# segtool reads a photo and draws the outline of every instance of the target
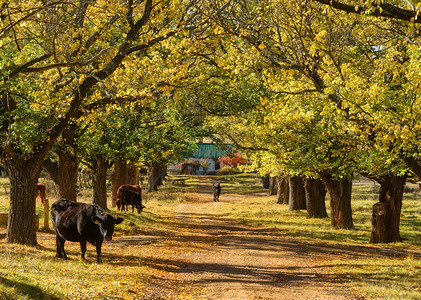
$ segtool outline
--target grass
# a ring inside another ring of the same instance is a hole
[[[372,257],[362,259],[340,260],[334,260],[332,262],[340,279],[345,282],[350,282],[355,286],[363,290],[374,298],[387,299],[420,299],[421,293],[421,287],[420,283],[421,273],[421,261],[410,256],[405,258],[399,259]]]
[[[158,251],[145,241],[135,245],[122,245],[104,244],[103,251],[105,264],[99,265],[95,264],[95,250],[88,244],[87,261],[79,261],[80,252],[78,243],[65,243],[70,260],[66,261],[55,258],[55,241],[39,238],[40,247],[34,248],[0,243],[0,299],[58,299],[67,298],[124,299],[148,297],[149,278],[165,278],[175,276],[172,271],[177,263],[177,241],[172,241],[170,236],[166,239],[162,240]],[[401,236],[406,239],[400,243],[369,245],[369,240],[371,229],[371,207],[377,200],[377,186],[371,183],[363,183],[354,186],[352,202],[353,216],[356,231],[330,229],[330,219],[307,219],[305,211],[290,212],[287,205],[274,204],[276,196],[267,196],[261,186],[261,181],[255,174],[239,175],[219,177],[223,187],[223,195],[237,194],[248,195],[232,202],[223,202],[215,206],[213,213],[219,217],[234,219],[256,225],[274,228],[293,238],[309,244],[377,249],[421,251],[421,197],[414,185],[408,185],[405,191],[401,220]],[[344,256],[339,259],[320,262],[320,266],[340,281],[361,289],[373,298],[388,299],[421,299],[421,261],[412,255],[393,257],[377,254],[366,255]],[[111,208],[111,214],[116,217],[123,216],[126,220],[116,227],[115,236],[152,235],[156,232],[170,232],[172,212],[179,203],[195,201],[198,182],[198,177],[184,175],[170,176],[158,192],[144,194],[144,204],[146,208],[142,214],[120,213]],[[0,211],[8,211],[8,180],[0,177]],[[89,189],[81,190],[80,200],[90,202]],[[42,224],[42,210],[37,199],[37,210]],[[191,297],[191,291],[186,291],[185,298]],[[54,195],[49,195],[51,204],[54,200]],[[326,201],[327,209],[329,214],[329,201]]]
[[[65,261],[54,258],[53,246],[41,240],[40,247],[36,248],[14,245],[0,245],[1,252],[0,259],[0,299],[70,299],[110,298],[110,294],[123,298],[129,291],[123,287],[127,285],[132,289],[143,289],[147,281],[148,273],[147,266],[142,266],[140,263],[129,267],[123,262],[99,265],[93,263],[94,257],[93,251],[87,251],[91,258],[84,262],[74,257],[77,251],[76,245],[65,245],[72,259]],[[140,254],[135,252],[131,256]]]
[[[252,193],[265,192],[266,190],[262,188],[261,179],[255,174],[238,174],[234,175],[229,175],[219,176],[219,180],[223,185],[223,194],[248,194]]]
[[[373,184],[368,183],[364,185],[357,185],[353,187],[352,206],[354,224],[357,230],[353,231],[345,230],[335,230],[330,227],[330,219],[309,219],[305,210],[297,211],[288,211],[288,205],[274,204],[276,196],[261,196],[260,194],[255,197],[248,197],[240,202],[230,202],[218,207],[218,213],[233,217],[249,223],[276,228],[303,241],[332,244],[353,245],[359,246],[368,244],[371,232],[371,214],[373,204],[377,202],[377,188],[373,188]],[[402,237],[404,238],[404,242],[384,245],[381,247],[404,248],[410,248],[419,249],[421,246],[421,233],[419,230],[421,223],[421,197],[419,197],[417,192],[411,189],[404,196],[400,228]],[[227,189],[231,191],[235,190],[234,185],[229,181],[222,182],[224,194]],[[253,183],[248,182],[247,185],[259,186],[260,182],[256,178]],[[329,200],[325,202],[328,214],[330,210]],[[253,188],[249,188],[248,194],[253,192]],[[249,180],[254,179],[251,176]]]

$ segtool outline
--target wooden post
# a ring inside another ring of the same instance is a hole
[[[47,230],[49,229],[49,202],[47,198],[43,200],[44,212],[44,229]]]

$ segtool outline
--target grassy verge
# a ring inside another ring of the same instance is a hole
[[[196,191],[197,179],[189,176],[181,176],[166,184],[164,189],[144,196],[146,208],[142,214],[127,212],[118,212],[113,208],[109,211],[114,217],[121,216],[125,219],[123,223],[116,226],[115,236],[130,236],[147,234],[148,237],[136,239],[133,243],[129,238],[122,244],[104,243],[102,248],[103,264],[99,265],[95,264],[96,256],[95,247],[88,244],[86,256],[86,261],[80,260],[80,248],[78,243],[66,242],[65,247],[69,260],[55,259],[55,240],[51,232],[39,232],[38,237],[39,246],[35,248],[1,243],[5,235],[5,228],[0,228],[0,299],[148,299],[156,297],[160,299],[194,299],[195,288],[185,291],[175,284],[179,281],[173,270],[175,266],[181,263],[178,259],[178,255],[181,245],[175,245],[171,239],[154,239],[155,232],[167,230],[170,226],[164,208],[173,206],[185,200]],[[0,178],[0,211],[8,212],[8,182],[7,178]],[[90,202],[90,192],[87,188],[80,192],[78,200],[84,202]],[[43,223],[43,210],[37,198],[37,211],[39,215],[41,228]],[[48,197],[51,205],[56,199],[55,194],[50,191]],[[158,287],[152,285],[151,281],[162,280],[162,286]],[[6,188],[1,188],[2,182]],[[151,238],[154,242],[150,243]]]

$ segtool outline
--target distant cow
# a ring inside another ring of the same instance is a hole
[[[117,208],[121,210],[121,211],[126,210],[128,205],[132,205],[132,212],[134,212],[134,210],[135,206],[139,214],[140,213],[142,212],[144,207],[146,207],[142,205],[142,192],[140,187],[136,185],[124,185],[120,186],[117,192],[117,197],[116,204]]]
[[[218,183],[214,183],[212,186],[214,199],[213,197],[213,199],[215,202],[219,202],[219,197],[221,193],[221,186],[219,182]]]
[[[41,200],[41,204],[43,204],[46,198],[46,189],[45,185],[41,183],[37,183],[37,196],[39,196]]]
[[[105,213],[97,204],[88,204],[76,202],[65,199],[61,199],[52,204],[51,209],[51,219],[56,235],[57,257],[67,259],[67,256],[64,250],[64,245],[65,241],[80,242],[82,259],[85,259],[86,245],[86,241],[96,246],[97,258],[97,263],[101,263],[101,247],[104,240],[111,241],[114,230],[114,225],[122,222],[124,218],[115,218],[110,215]]]

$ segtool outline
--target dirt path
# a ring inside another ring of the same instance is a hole
[[[213,178],[202,176],[200,180],[197,196],[194,200],[178,204],[170,216],[164,220],[163,230],[146,229],[143,235],[129,236],[116,236],[112,241],[103,245],[103,264],[120,268],[128,267],[131,271],[142,270],[143,275],[137,282],[142,285],[137,289],[130,285],[121,284],[122,292],[126,291],[131,296],[127,298],[115,295],[115,299],[200,299],[234,299],[238,300],[265,299],[335,299],[366,299],[350,287],[339,283],[334,274],[330,274],[330,260],[359,255],[356,249],[323,247],[301,243],[283,235],[280,231],[258,227],[251,227],[214,213],[216,207],[232,201],[238,201],[251,195],[230,195],[222,193],[220,201],[216,203],[212,201],[211,185]],[[54,254],[54,235],[50,233],[39,233],[38,238],[46,248],[51,248]],[[67,247],[73,259],[79,255],[79,247],[77,243],[68,243]],[[89,261],[95,254],[93,248],[88,247]]]
[[[184,284],[202,288],[197,298],[202,299],[355,299],[361,299],[354,290],[336,283],[322,269],[320,262],[326,254],[299,243],[292,241],[277,231],[259,228],[254,228],[219,218],[212,213],[212,208],[225,202],[238,200],[239,195],[222,195],[219,203],[212,202],[210,178],[202,176],[198,192],[198,202],[179,204],[174,214],[174,218],[189,228],[188,234],[183,230],[183,235],[178,237],[185,242],[196,242],[200,240],[203,246],[180,254],[179,258],[184,262],[176,272],[184,275]]]

